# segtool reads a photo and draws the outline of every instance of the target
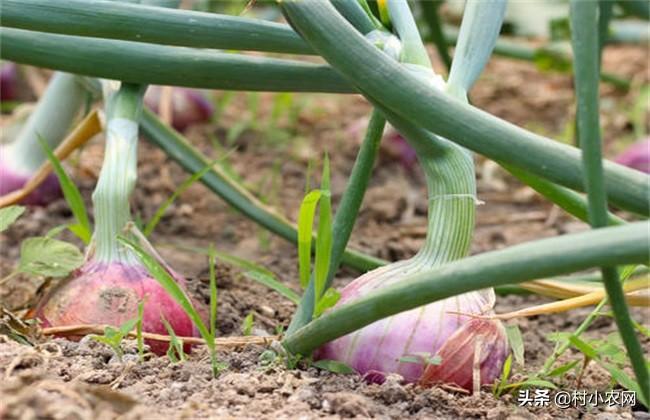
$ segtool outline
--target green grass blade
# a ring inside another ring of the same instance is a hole
[[[249,192],[241,187],[229,174],[215,166],[200,179],[202,183],[226,202],[244,215],[275,234],[297,245],[298,238],[297,227],[292,224],[281,215],[263,204]],[[159,118],[149,111],[145,109],[141,124],[141,128],[146,137],[154,144],[161,148],[170,158],[178,163],[187,171],[191,173],[198,171],[209,163],[209,159],[194,147],[180,134],[161,122]],[[364,272],[377,267],[385,263],[383,260],[346,248],[342,256],[342,264]]]
[[[70,230],[74,233],[87,245],[92,237],[92,230],[83,199],[79,190],[74,183],[66,173],[57,157],[53,153],[46,140],[37,134],[39,142],[54,170],[58,178],[65,198],[77,222],[78,226]]]
[[[259,265],[252,262],[215,249],[214,251],[215,257],[224,262],[240,268],[244,270],[243,275],[275,291],[296,304],[300,301],[300,296],[294,291],[278,280],[274,273],[267,269]],[[208,254],[209,251],[204,248],[181,246],[182,248],[201,253]]]
[[[209,323],[210,333],[212,337],[216,337],[216,333],[218,293],[216,278],[215,268],[216,264],[216,251],[213,245],[211,244],[208,249],[209,278],[210,296],[210,318]]]
[[[299,210],[298,223],[298,249],[300,285],[303,290],[308,286],[309,278],[311,271],[312,239],[313,235],[313,224],[316,208],[322,196],[321,190],[313,190],[304,197]]]
[[[119,236],[118,239],[122,244],[136,254],[140,261],[152,276],[167,292],[174,300],[181,307],[197,328],[205,341],[207,346],[212,350],[214,349],[214,341],[209,330],[192,304],[191,300],[165,268],[153,257],[146,252],[138,245],[134,242],[124,237]]]
[[[315,287],[314,304],[316,305],[322,296],[325,290],[330,262],[332,246],[332,214],[331,203],[330,180],[330,166],[328,157],[326,154],[323,165],[323,171],[321,183],[321,189],[322,193],[319,206],[319,217],[318,232],[315,249],[314,280]],[[307,276],[307,283],[309,280],[309,276]]]
[[[283,341],[285,348],[293,354],[307,355],[323,344],[386,317],[439,300],[474,290],[575,272],[603,264],[609,266],[647,262],[650,237],[650,224],[646,222],[636,222],[621,226],[592,230],[587,232],[540,240],[466,258],[410,276],[397,284],[377,290],[327,313],[286,337]]]
[[[143,329],[144,307],[144,301],[140,301],[138,304],[138,314],[136,326],[136,337],[139,359],[141,362],[144,361],[144,350]]]
[[[506,328],[506,334],[508,338],[508,342],[512,350],[512,354],[515,360],[519,366],[523,367],[525,364],[524,352],[525,354],[524,346],[523,337],[517,325],[507,325]]]
[[[145,227],[142,233],[146,236],[150,236],[168,208],[176,199],[192,185],[206,174],[220,159],[217,159],[206,165],[202,169],[191,176],[181,183],[177,189],[173,193],[157,210]]]
[[[579,143],[583,151],[582,159],[584,169],[590,222],[593,228],[600,228],[608,224],[607,200],[602,159],[599,113],[599,88],[600,50],[597,28],[598,24],[598,2],[572,0],[570,12],[572,31],[572,44],[575,57],[574,65],[577,100],[577,119]],[[603,281],[620,335],[628,353],[644,401],[650,401],[650,373],[646,365],[644,353],[636,334],[631,318],[617,269],[612,266],[602,265]]]
[[[249,271],[244,273],[245,276],[260,283],[273,290],[277,292],[281,295],[288,299],[295,304],[298,304],[300,300],[300,296],[295,292],[291,289],[286,286],[278,280],[273,276],[268,275],[258,271]]]
[[[177,336],[174,330],[165,317],[161,315],[161,320],[170,337],[170,341],[167,353],[167,355],[173,363],[179,362],[185,360],[185,355],[183,349],[183,345],[182,341]]]
[[[370,119],[364,140],[358,153],[347,184],[336,212],[333,223],[333,241],[327,280],[324,289],[329,289],[335,274],[344,258],[346,247],[350,237],[371,176],[386,122],[384,117],[379,111],[374,110]],[[304,293],[299,306],[293,316],[287,333],[290,333],[307,324],[312,318],[314,311],[313,303],[315,302],[313,280]]]

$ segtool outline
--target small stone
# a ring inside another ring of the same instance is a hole
[[[272,308],[271,307],[266,305],[263,305],[259,307],[259,312],[263,315],[267,317],[274,317],[276,313],[276,311]]]

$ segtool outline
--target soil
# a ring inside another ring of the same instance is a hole
[[[217,378],[212,378],[206,349],[196,346],[185,362],[173,364],[167,357],[150,357],[138,363],[134,342],[126,339],[124,360],[118,361],[109,347],[84,337],[80,342],[41,337],[30,347],[0,335],[0,419],[71,419],[312,418],[533,419],[571,418],[600,419],[650,418],[642,406],[578,408],[520,407],[514,394],[495,398],[487,388],[473,395],[442,387],[427,389],[401,383],[399,377],[391,377],[382,385],[368,384],[356,375],[343,375],[304,366],[292,370],[279,362],[264,364],[265,347],[251,346],[220,351],[219,357],[227,366]],[[215,157],[228,150],[227,164],[253,192],[294,221],[305,190],[305,174],[310,159],[319,159],[326,150],[332,159],[332,183],[334,203],[340,198],[362,136],[370,106],[358,96],[308,95],[294,96],[295,121],[285,115],[273,125],[268,125],[274,94],[258,94],[260,109],[254,116],[249,110],[250,95],[236,93],[214,123],[192,127],[186,136],[207,155]],[[214,244],[218,249],[256,262],[274,272],[280,280],[297,290],[297,254],[294,246],[269,234],[234,211],[199,183],[185,191],[169,209],[150,239],[173,268],[188,278],[192,294],[207,302],[207,258],[186,248]],[[418,167],[405,165],[385,141],[350,244],[355,248],[391,261],[411,256],[424,241],[426,221],[425,183]],[[472,94],[473,104],[497,116],[546,135],[569,141],[573,115],[573,91],[569,75],[541,73],[531,64],[496,58],[491,62]],[[567,216],[483,158],[477,157],[479,198],[486,203],[478,208],[473,254],[532,240],[587,229],[586,225]],[[219,302],[218,325],[220,336],[241,336],[243,319],[250,313],[254,313],[253,335],[268,335],[287,325],[295,306],[278,294],[244,277],[238,269],[220,263],[218,269]],[[628,94],[603,85],[603,121],[607,155],[611,156],[634,138],[630,110],[637,99],[638,87],[649,80],[647,49],[613,45],[605,54],[605,68],[634,80],[634,88]],[[134,214],[147,221],[187,175],[161,152],[143,141],[140,147],[138,188],[132,200]],[[515,366],[515,376],[538,370],[554,348],[548,333],[574,330],[592,309],[586,308],[550,316],[537,316],[508,322],[520,327],[525,343],[526,367]],[[9,274],[18,259],[20,242],[26,237],[40,235],[73,218],[63,199],[44,208],[32,208],[0,237],[0,273]],[[43,279],[18,277],[0,287],[0,305],[18,315],[33,306],[43,287]],[[103,139],[97,138],[86,147],[79,158],[69,166],[88,206],[102,161]],[[561,389],[605,390],[612,386],[607,372],[591,362],[580,379],[570,374],[556,381]],[[548,301],[535,295],[498,297],[496,312],[506,312]],[[605,337],[616,330],[610,317],[600,317],[585,336],[589,338]],[[340,287],[359,274],[342,268],[335,282]],[[249,121],[247,128],[232,142],[227,137],[243,121]],[[648,324],[648,310],[634,310],[635,319]],[[569,350],[562,360],[580,359],[579,354]],[[68,231],[60,237],[82,246]]]

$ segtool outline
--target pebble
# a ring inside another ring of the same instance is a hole
[[[276,311],[272,308],[271,307],[266,305],[263,305],[259,307],[259,312],[263,315],[269,317],[274,317],[276,313]]]

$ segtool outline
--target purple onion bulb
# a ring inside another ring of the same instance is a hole
[[[172,87],[172,126],[177,130],[182,132],[192,125],[209,121],[214,112],[214,106],[201,92],[196,90],[187,88]],[[148,89],[144,99],[147,106],[156,113],[160,112],[159,106],[162,92],[162,87],[158,86],[153,86]]]
[[[33,174],[15,167],[12,162],[10,147],[4,146],[0,146],[0,196],[6,195],[23,187],[31,178]],[[50,173],[44,181],[33,191],[22,200],[21,204],[44,206],[61,197],[62,193],[60,185],[57,177],[54,173]]]
[[[650,137],[647,138],[636,143],[629,147],[615,159],[616,162],[642,172],[650,174]]]
[[[64,326],[84,324],[105,324],[118,327],[127,321],[137,318],[139,302],[144,300],[143,328],[145,332],[167,335],[168,333],[162,321],[163,316],[170,324],[178,336],[198,336],[198,332],[185,312],[155,279],[151,277],[145,268],[139,265],[132,265],[120,262],[99,262],[91,260],[77,270],[66,280],[41,301],[35,314],[42,322],[44,326]],[[158,341],[147,341],[153,352],[160,355],[165,353],[169,343]],[[175,273],[169,272],[181,286],[185,288],[185,279]]]
[[[13,101],[18,99],[18,69],[16,64],[11,62],[2,63],[0,70],[0,102]]]
[[[492,383],[498,376],[508,352],[507,338],[500,322],[476,316],[491,315],[494,302],[494,294],[491,289],[467,293],[439,301],[380,320],[350,334],[328,343],[316,351],[315,358],[336,360],[345,363],[372,382],[382,382],[387,374],[400,374],[406,382],[430,384],[438,382],[452,383],[468,389],[472,387],[473,357],[468,361],[451,351],[458,342],[479,342],[481,378],[481,384]],[[342,296],[337,305],[345,304],[374,290],[397,282],[405,275],[414,271],[411,261],[403,261],[368,272],[347,285],[341,292]],[[434,371],[430,362],[437,356],[442,357],[441,366],[445,366],[442,372]],[[454,369],[461,373],[446,378],[443,373],[451,371],[449,363],[455,363]],[[462,350],[474,354],[474,347],[465,346]]]

